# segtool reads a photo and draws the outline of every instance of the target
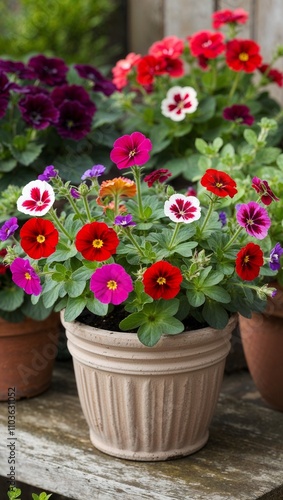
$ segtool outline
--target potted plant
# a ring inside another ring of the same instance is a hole
[[[237,184],[230,175],[215,169],[207,169],[200,181],[206,193],[202,206],[197,196],[186,193],[176,193],[174,188],[166,183],[171,174],[163,167],[143,177],[144,168],[150,157],[152,142],[139,131],[116,139],[110,155],[111,161],[133,178],[121,176],[98,183],[105,169],[100,163],[86,170],[79,185],[62,181],[55,166],[48,166],[38,179],[26,184],[17,202],[18,211],[30,217],[22,226],[13,246],[7,244],[4,260],[10,267],[13,281],[30,296],[34,305],[41,299],[45,306],[61,312],[74,364],[79,394],[84,413],[90,427],[91,440],[96,447],[115,456],[140,460],[159,460],[189,454],[204,446],[208,438],[208,430],[218,398],[225,362],[230,346],[229,339],[236,322],[236,312],[246,314],[251,310],[261,311],[274,289],[261,282],[266,266],[260,243],[267,235],[271,222],[265,207],[258,203],[253,221],[248,202],[240,210],[232,212],[229,223],[223,225],[222,204],[237,196]],[[59,215],[54,207],[54,201],[63,198],[67,203]],[[252,232],[253,242],[247,241]]]
[[[276,62],[283,54],[282,46],[278,46],[274,51],[271,61],[264,61],[261,52],[261,47],[253,40],[241,37],[241,29],[248,20],[249,13],[240,8],[233,10],[217,10],[212,16],[212,28],[193,33],[182,39],[176,36],[168,36],[153,43],[145,55],[130,53],[123,59],[118,61],[112,70],[114,83],[121,92],[112,95],[124,116],[119,122],[121,133],[130,133],[134,128],[141,131],[151,139],[154,144],[151,159],[147,166],[152,169],[161,165],[171,170],[173,177],[182,177],[183,181],[192,181],[200,172],[198,168],[199,153],[195,146],[196,139],[201,138],[210,143],[219,136],[226,142],[238,145],[243,141],[243,131],[249,126],[252,131],[262,117],[275,118],[279,121],[282,117],[281,105],[270,95],[271,84],[283,87],[283,74],[276,66]],[[282,138],[282,125],[274,135],[268,137],[271,145],[279,144]]]

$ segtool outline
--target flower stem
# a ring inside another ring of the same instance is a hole
[[[92,219],[88,203],[87,198],[86,196],[82,196],[85,210],[87,217],[88,222],[91,222],[92,220]]]
[[[240,72],[237,72],[235,77],[233,81],[233,85],[232,86],[228,97],[229,101],[231,100],[237,88],[238,84],[240,80]]]
[[[125,228],[125,232],[128,238],[138,251],[138,252],[141,256],[145,257],[145,255],[141,247],[139,246],[134,237],[133,237],[129,228]]]
[[[74,239],[72,237],[67,231],[57,215],[55,210],[52,207],[49,212],[50,215],[52,219],[55,224],[60,230],[61,231],[66,235],[69,240],[70,240]]]
[[[177,235],[181,226],[181,223],[176,223],[174,231],[171,238],[170,242],[168,246],[169,250],[171,250],[173,246]]]
[[[140,219],[144,220],[144,212],[142,199],[141,190],[141,183],[140,168],[136,165],[132,167],[132,170],[136,185],[137,190],[137,194],[138,210]]]
[[[205,218],[202,225],[200,229],[200,236],[201,236],[209,220],[213,210],[215,202],[216,202],[217,198],[212,196],[210,200],[210,202],[207,213],[206,214]]]
[[[237,238],[240,233],[242,230],[242,226],[240,226],[235,232],[234,234],[228,242],[223,249],[223,254],[227,249],[228,251],[228,249]]]

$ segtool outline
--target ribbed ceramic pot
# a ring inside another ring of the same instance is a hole
[[[69,323],[65,322],[62,315],[61,320],[66,329],[69,350],[73,358],[77,386],[82,409],[90,429],[90,438],[94,446],[105,453],[126,459],[145,461],[155,461],[184,456],[195,452],[204,446],[208,439],[208,431],[218,399],[224,371],[225,360],[230,348],[230,336],[237,320],[233,317],[223,331],[207,328],[188,332],[173,336],[163,336],[155,347],[150,348],[142,345],[135,334],[105,331],[76,322]]]
[[[38,321],[28,318],[19,323],[8,322],[0,318],[0,401],[6,401],[11,393],[17,399],[32,397],[36,396],[48,389],[51,383],[53,367],[57,352],[57,347],[60,328],[60,318],[59,314],[53,314],[43,321]]]

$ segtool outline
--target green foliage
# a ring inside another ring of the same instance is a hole
[[[21,493],[22,495],[21,489],[14,487],[10,487],[9,491],[7,493],[9,500],[21,500]],[[39,495],[35,493],[32,493],[32,499],[35,500],[48,500],[51,498],[52,494],[48,494],[45,492],[41,492]]]

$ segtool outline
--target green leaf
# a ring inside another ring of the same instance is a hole
[[[216,302],[212,300],[207,300],[204,305],[202,312],[204,320],[213,328],[219,329],[223,329],[227,324],[229,320],[229,316],[227,312],[221,305]]]
[[[70,322],[75,320],[81,313],[82,312],[86,305],[86,301],[85,297],[80,297],[73,298],[69,297],[68,298],[67,303],[65,311],[64,316],[65,321]]]
[[[195,142],[195,146],[196,148],[201,154],[206,155],[208,145],[207,142],[200,138],[197,138]]]
[[[104,304],[99,301],[93,297],[92,298],[88,298],[86,302],[86,306],[89,311],[95,315],[100,316],[106,316],[108,311],[108,304]]]
[[[7,493],[9,499],[12,500],[16,500],[14,499],[20,500],[21,493],[21,489],[14,487],[10,487],[9,491]]]
[[[24,290],[16,286],[11,285],[10,287],[0,291],[0,308],[4,311],[8,311],[10,312],[15,310],[21,306],[23,304],[24,300]]]
[[[76,249],[74,244],[72,245],[60,241],[57,245],[56,250],[47,260],[48,263],[51,263],[55,261],[57,262],[59,261],[63,262],[76,255],[77,253],[77,249]]]
[[[16,160],[11,158],[11,159],[4,160],[0,160],[0,172],[9,172],[13,170],[16,166],[17,165],[17,161]]]
[[[192,285],[187,289],[186,293],[189,304],[193,307],[197,308],[204,304],[205,300],[205,296],[203,292],[192,287],[194,286]]]
[[[258,140],[257,135],[254,131],[249,129],[245,129],[244,132],[244,137],[248,144],[253,146],[257,146]]]
[[[60,296],[60,292],[64,289],[64,283],[62,282],[57,283],[52,280],[51,279],[51,283],[49,282],[46,284],[49,286],[44,287],[44,289],[42,295],[43,302],[45,307],[48,308],[53,306],[59,297]],[[53,287],[52,285],[53,282]]]
[[[84,280],[76,280],[71,278],[66,281],[65,280],[64,286],[67,293],[70,297],[74,298],[78,297],[82,294],[84,290],[86,285],[86,281]]]
[[[26,166],[28,166],[40,155],[43,148],[43,145],[32,143],[28,143],[25,148],[24,150],[17,149],[15,146],[11,146],[11,151],[15,159],[21,163]]]
[[[204,294],[214,300],[223,303],[228,303],[231,301],[231,297],[227,291],[223,288],[219,286],[215,285],[211,286],[202,288]]]

